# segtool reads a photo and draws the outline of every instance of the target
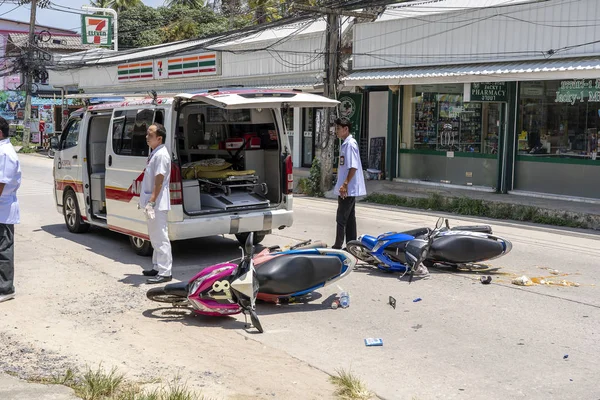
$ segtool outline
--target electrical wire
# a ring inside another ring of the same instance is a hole
[[[10,10],[1,14],[0,15],[1,16],[3,16],[13,11],[14,11],[20,7],[21,7],[21,5],[17,5],[17,6]]]

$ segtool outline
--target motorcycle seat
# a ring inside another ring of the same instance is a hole
[[[299,255],[280,256],[272,259],[256,267],[256,272],[260,287],[260,293],[280,295],[287,295],[303,291],[317,286],[323,283],[342,272],[342,262],[340,258],[336,256],[310,255],[297,254]]]

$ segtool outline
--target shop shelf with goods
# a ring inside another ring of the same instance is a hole
[[[414,149],[435,149],[437,142],[437,129],[436,125],[437,117],[437,104],[434,93],[423,93],[423,94],[415,105],[414,132]]]

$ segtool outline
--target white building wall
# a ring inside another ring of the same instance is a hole
[[[600,54],[600,43],[581,44],[597,41],[600,36],[600,0],[557,1],[530,2],[525,4],[471,9],[449,12],[430,14],[425,11],[419,17],[400,18],[400,14],[394,19],[385,18],[379,21],[356,25],[354,33],[354,69],[383,68],[395,68],[414,65],[439,65],[466,62],[493,62],[520,59],[543,59],[549,57],[548,50],[563,49],[550,57],[569,57]]]

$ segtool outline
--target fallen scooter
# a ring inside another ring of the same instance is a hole
[[[255,306],[259,285],[253,261],[253,232],[248,237],[242,252],[242,258],[240,264],[228,263],[218,264],[207,268],[198,273],[187,283],[176,283],[148,290],[147,297],[151,300],[163,303],[169,303],[175,306],[191,306],[197,314],[212,316],[234,315],[241,312],[250,314],[252,324],[261,334],[263,330],[255,310]]]
[[[357,264],[356,258],[345,251],[326,248],[322,243],[312,243],[308,241],[284,251],[277,247],[267,248],[249,261],[254,271],[255,298],[275,303],[297,297],[305,296],[348,275]],[[228,285],[221,279],[235,269],[236,264],[226,263],[209,267],[203,270],[187,282],[169,284],[161,288],[152,288],[147,293],[147,297],[151,300],[164,303],[169,303],[175,306],[192,306],[195,312],[204,315],[233,315],[245,310],[237,300],[237,296],[228,296],[228,291],[234,284]],[[257,317],[253,323],[262,333]],[[247,249],[244,260],[248,259],[250,253]]]
[[[450,227],[448,221],[441,218],[438,222],[440,226],[432,230],[428,228],[420,228],[399,233],[395,232],[386,233],[376,237],[368,235],[362,235],[355,241],[347,242],[347,250],[357,258],[365,263],[390,272],[405,272],[411,268],[407,255],[407,248],[425,239],[433,241],[426,257],[421,262],[426,267],[431,267],[437,263],[454,267],[486,261],[502,256],[510,252],[513,245],[507,240],[492,234],[492,228],[487,225]]]
[[[299,297],[305,296],[320,288],[327,286],[345,277],[353,270],[357,263],[357,259],[346,251],[327,248],[325,244],[320,242],[312,243],[308,241],[294,246],[288,250],[281,251],[278,247],[266,249],[255,257],[255,262],[259,284],[259,291],[257,298],[264,301],[276,303]]]

